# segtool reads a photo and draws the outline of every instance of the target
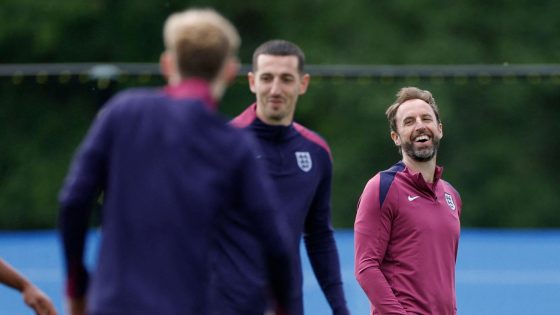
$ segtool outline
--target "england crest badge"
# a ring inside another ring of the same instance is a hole
[[[445,199],[448,205],[453,211],[456,210],[456,206],[452,197],[449,193],[445,193]]]
[[[311,170],[312,166],[312,161],[311,156],[309,152],[295,152],[297,163],[300,169],[305,172],[309,172]]]

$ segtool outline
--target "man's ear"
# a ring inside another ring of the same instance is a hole
[[[160,62],[159,64],[162,75],[170,84],[179,83],[173,81],[180,81],[180,76],[177,69],[174,57],[169,51],[164,51],[160,56]]]
[[[166,51],[165,51],[161,53],[159,63],[160,71],[163,77],[167,80],[169,79],[170,73],[170,62],[169,57],[170,59],[169,53]]]
[[[309,74],[304,74],[302,77],[300,84],[300,93],[298,94],[302,95],[305,94],[307,89],[309,85],[310,79],[311,79]]]
[[[224,72],[224,78],[226,82],[228,85],[233,83],[234,82],[236,78],[240,68],[240,64],[238,59],[234,57],[229,57],[224,66],[225,67]]]
[[[396,146],[400,146],[401,145],[401,141],[399,136],[397,132],[393,131],[391,131],[391,135],[390,133],[391,138],[395,144]]]
[[[248,81],[251,92],[256,93],[255,80],[256,78],[254,73],[253,72],[249,72],[247,77],[248,79]]]

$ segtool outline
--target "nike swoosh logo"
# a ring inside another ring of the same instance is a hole
[[[409,194],[408,199],[409,201],[413,201],[418,198],[420,197],[418,196],[410,196]]]

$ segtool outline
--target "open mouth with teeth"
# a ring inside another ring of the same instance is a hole
[[[424,143],[430,140],[430,137],[427,135],[421,135],[417,137],[414,140],[414,142],[419,143]]]

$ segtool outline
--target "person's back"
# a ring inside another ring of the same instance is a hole
[[[208,310],[208,285],[216,263],[215,250],[225,217],[233,211],[254,219],[249,225],[265,250],[268,265],[277,273],[271,282],[280,306],[286,308],[288,284],[283,280],[292,270],[278,268],[289,259],[288,241],[283,238],[272,221],[266,219],[271,207],[265,184],[260,180],[261,172],[254,165],[254,155],[250,141],[243,133],[229,126],[214,110],[226,86],[235,76],[238,67],[235,55],[239,42],[235,28],[215,11],[200,9],[174,14],[166,21],[165,32],[166,51],[162,54],[161,65],[169,84],[165,89],[133,89],[121,93],[108,102],[100,112],[74,158],[71,169],[60,194],[60,227],[63,241],[68,280],[67,286],[70,314],[84,314],[86,304],[90,315],[135,314],[206,314]],[[99,258],[91,285],[88,289],[88,274],[83,260],[84,242],[91,205],[98,193],[103,192],[103,202]]]
[[[99,181],[105,182],[101,246],[98,267],[91,289],[91,314],[104,314],[114,310],[137,314],[163,313],[171,314],[178,309],[188,309],[202,313],[205,299],[204,283],[208,282],[209,252],[215,227],[213,223],[220,210],[224,209],[229,201],[223,194],[233,186],[231,181],[248,148],[238,133],[207,110],[201,102],[187,99],[179,100],[171,98],[161,91],[136,90],[126,92],[116,97],[101,113],[92,133],[100,132],[82,147],[91,149],[89,157],[80,161],[108,171],[98,174],[109,178],[86,178],[79,173],[70,176],[68,186],[61,196],[62,208],[71,211],[84,197],[80,193],[89,191],[87,185]],[[106,149],[109,154],[96,156],[94,151]],[[186,294],[200,297],[187,299],[181,298]],[[82,169],[86,165],[79,165],[74,169]]]

